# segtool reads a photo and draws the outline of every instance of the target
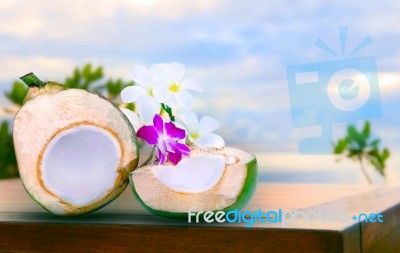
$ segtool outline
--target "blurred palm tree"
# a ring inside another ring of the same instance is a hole
[[[123,104],[120,99],[119,95],[123,88],[130,85],[134,85],[134,81],[125,82],[121,79],[109,79],[105,80],[102,66],[94,67],[89,63],[80,68],[75,68],[71,76],[66,77],[63,83],[65,87],[70,88],[84,89],[98,93],[104,96],[117,106],[124,107],[134,110],[134,104]],[[5,178],[19,177],[12,136],[10,132],[10,127],[8,122],[5,121],[0,124],[0,179]],[[11,91],[5,93],[6,97],[15,105],[15,108],[7,110],[8,112],[15,113],[23,104],[24,99],[28,91],[28,87],[20,81],[14,81]]]
[[[341,139],[339,139],[337,143],[333,145],[334,147],[334,154],[339,155],[345,155],[346,157],[356,161],[359,163],[363,174],[367,180],[369,184],[372,184],[372,180],[367,171],[365,167],[365,162],[369,162],[381,176],[385,176],[386,161],[390,156],[390,151],[386,148],[380,149],[380,144],[381,140],[378,138],[372,138],[370,122],[366,121],[364,126],[362,130],[358,131],[354,126],[349,126],[347,129],[347,135]]]

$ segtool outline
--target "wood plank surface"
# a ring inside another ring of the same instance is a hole
[[[332,187],[332,185],[288,184],[271,184],[259,183],[256,191],[251,201],[245,208],[250,210],[265,209],[273,209],[294,210],[307,208],[347,197],[354,196],[377,189],[379,187],[363,186],[341,185]],[[22,183],[19,179],[14,179],[10,180],[0,180],[0,213],[12,212],[29,213],[47,213],[30,198],[23,188]],[[129,187],[128,187],[120,197],[104,208],[95,213],[117,214],[121,213],[128,214],[148,214],[139,204],[135,198]]]
[[[344,211],[350,214],[381,212],[386,216],[383,224],[360,222],[351,220],[344,222],[307,222],[301,219],[296,222],[283,225],[279,223],[256,223],[250,228],[245,228],[245,224],[234,223],[190,224],[185,220],[171,220],[151,215],[141,208],[129,188],[119,198],[103,209],[85,216],[68,218],[54,216],[41,209],[25,192],[19,179],[0,181],[0,251],[30,251],[127,252],[289,252],[375,252],[380,249],[390,252],[399,249],[399,242],[394,239],[399,234],[400,222],[400,189],[396,188],[346,185],[275,184],[260,183],[252,200],[244,209],[249,210],[277,210],[281,208],[284,211],[318,211],[323,210]]]

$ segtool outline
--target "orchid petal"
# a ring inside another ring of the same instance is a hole
[[[153,124],[155,128],[159,133],[163,133],[163,126],[164,124],[162,119],[160,115],[156,114],[153,119]]]
[[[172,139],[169,139],[165,141],[166,147],[167,152],[175,152],[173,151],[177,148],[176,145],[177,147],[176,143],[177,143],[176,141]]]
[[[182,139],[186,137],[185,130],[179,128],[175,126],[173,122],[167,122],[169,123],[165,123],[165,132],[167,136],[173,138]]]
[[[189,156],[190,152],[190,149],[187,145],[177,142],[176,147],[177,145],[177,147],[180,151],[182,154],[182,156]]]
[[[180,151],[178,150],[176,150],[174,154],[174,152],[168,152],[168,158],[170,162],[176,165],[182,158],[182,155]]]
[[[129,120],[131,124],[135,130],[136,131],[140,128],[141,124],[141,122],[138,115],[134,112],[131,110],[124,108],[120,108],[120,109]]]
[[[182,123],[185,127],[189,133],[196,132],[198,131],[198,119],[195,113],[188,109],[179,109],[176,114],[177,118],[178,118],[178,122]]]
[[[203,86],[198,82],[194,79],[192,78],[188,78],[190,79],[185,79],[181,84],[184,89],[191,90],[199,92],[202,92],[203,90]]]
[[[173,152],[177,149],[181,150],[179,151],[186,154],[184,155],[188,155],[190,152],[190,148],[185,144],[175,140],[171,139],[165,141],[167,147],[167,151],[169,152]]]
[[[185,90],[181,89],[178,93],[175,94],[175,97],[180,106],[186,108],[190,108],[192,105],[192,95],[188,92]]]
[[[185,130],[185,134],[188,135],[189,133],[189,132],[185,125],[181,123],[177,120],[180,120],[176,117],[175,117],[177,121],[174,122],[174,125],[178,128]],[[183,143],[187,142],[186,141],[185,139],[181,139],[179,140],[178,141],[178,142]]]
[[[151,78],[150,74],[148,70],[142,66],[138,65],[136,65],[132,67],[131,72],[131,76],[134,81],[141,86],[146,88],[150,88],[151,86]]]
[[[168,151],[168,147],[169,148],[167,144],[168,139],[167,141],[163,139],[163,140],[160,141],[159,139],[158,147],[161,151],[162,152],[166,155]]]
[[[222,137],[218,135],[211,133],[208,134],[205,134],[196,139],[194,139],[189,136],[189,139],[195,144],[199,146],[204,148],[209,147],[217,148],[221,148],[226,145]]]
[[[164,164],[166,160],[167,157],[165,155],[159,148],[158,150],[158,154],[159,164]]]
[[[145,89],[143,87],[137,86],[128,86],[121,91],[121,100],[125,103],[130,103],[134,102],[142,95],[146,93]]]
[[[205,116],[201,118],[201,119],[198,126],[198,130],[200,134],[205,134],[210,133],[215,130],[219,128],[219,122],[215,119],[211,117],[207,116]]]
[[[186,138],[181,139],[177,140],[178,143],[185,144],[186,146]]]
[[[150,67],[150,71],[151,75],[154,79],[154,80],[162,82],[163,84],[167,84],[171,82],[171,74],[169,70],[169,65],[165,63],[158,63],[160,64],[155,64]]]
[[[177,62],[173,62],[169,64],[169,68],[171,75],[172,80],[170,80],[177,83],[181,83],[180,82],[185,72],[185,68],[183,64]]]
[[[142,126],[137,132],[137,137],[138,137],[146,141],[148,144],[153,145],[157,144],[158,142],[159,134],[157,130],[154,126]]]
[[[165,142],[164,138],[159,138],[157,145],[158,149],[163,153],[166,154],[167,150],[168,152],[168,147],[166,141]]]
[[[153,119],[155,115],[159,113],[161,108],[160,104],[156,102],[156,100],[152,97],[148,95],[144,95],[139,98],[138,99],[136,103],[137,107],[138,113],[143,124],[146,125],[150,125],[153,123]]]

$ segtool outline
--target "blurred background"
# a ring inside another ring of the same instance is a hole
[[[280,182],[327,183],[367,183],[356,161],[345,159],[338,163],[335,155],[310,156],[298,155],[298,144],[301,139],[322,131],[317,127],[299,129],[293,128],[286,75],[286,67],[293,65],[333,60],[339,59],[314,46],[317,39],[321,38],[336,52],[340,51],[338,26],[349,26],[347,48],[354,48],[367,36],[371,36],[373,43],[358,53],[357,56],[376,56],[383,113],[381,117],[370,121],[373,133],[381,139],[381,145],[391,150],[385,167],[386,177],[382,178],[374,167],[365,164],[375,184],[400,185],[400,119],[398,111],[400,107],[400,75],[398,68],[400,61],[400,3],[395,1],[318,1],[204,0],[196,1],[174,0],[116,0],[56,1],[0,0],[0,122],[6,121],[12,124],[13,115],[19,107],[3,94],[11,92],[15,80],[21,75],[33,71],[43,80],[67,81],[65,77],[76,78],[75,68],[82,69],[90,62],[94,73],[97,67],[103,66],[104,82],[111,80],[111,86],[117,89],[130,81],[129,70],[132,65],[139,64],[147,67],[154,63],[178,61],[184,64],[187,70],[186,77],[195,77],[205,86],[205,92],[195,95],[195,110],[201,115],[209,115],[218,119],[222,125],[218,131],[225,139],[227,145],[238,147],[256,154],[261,167],[260,180]],[[347,124],[338,124],[333,126],[334,141],[346,135]],[[5,157],[7,142],[1,151]],[[359,122],[358,129],[362,128],[365,122]],[[106,87],[105,92],[113,90]],[[93,82],[102,82],[95,78]]]

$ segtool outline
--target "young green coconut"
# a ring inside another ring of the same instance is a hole
[[[136,135],[134,130],[128,120],[121,111],[106,99],[94,93],[79,89],[65,89],[62,85],[52,82],[42,82],[34,74],[30,73],[20,78],[29,86],[29,91],[25,99],[24,104],[16,116],[13,129],[13,136],[19,172],[25,188],[30,196],[45,209],[54,214],[67,216],[85,214],[96,210],[107,204],[117,197],[126,187],[129,182],[128,174],[136,168],[138,160],[138,151]]]
[[[137,132],[137,136],[156,148],[157,146],[158,161],[141,167],[131,173],[130,181],[134,194],[145,209],[154,214],[170,218],[187,218],[189,213],[193,214],[198,212],[223,210],[227,211],[244,207],[253,195],[257,181],[257,164],[255,156],[234,148],[224,147],[224,140],[219,136],[209,133],[214,127],[204,127],[209,131],[202,131],[201,126],[206,126],[205,122],[215,126],[215,120],[209,117],[204,117],[199,123],[196,116],[192,112],[186,111],[185,115],[190,117],[184,117],[182,113],[177,115],[186,118],[192,117],[191,129],[186,129],[184,121],[182,128],[176,126],[177,123],[171,122],[164,123],[163,119],[158,115],[154,115],[153,125],[147,125],[140,128]],[[194,128],[200,130],[195,139],[190,138],[200,144],[204,144],[212,139],[215,147],[201,147],[194,145],[190,148],[182,142],[190,132],[195,132]]]
[[[131,185],[135,195],[144,208],[153,214],[170,218],[187,218],[189,213],[196,213],[202,211],[211,211],[222,210],[226,211],[243,208],[248,202],[252,196],[255,190],[257,181],[257,162],[254,156],[241,150],[227,147],[220,149],[202,149],[197,147],[191,150],[190,157],[184,158],[176,165],[170,164],[166,164],[162,165],[155,163],[139,168],[130,174]]]

